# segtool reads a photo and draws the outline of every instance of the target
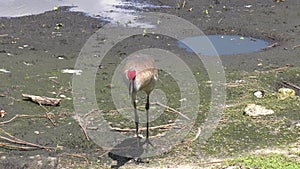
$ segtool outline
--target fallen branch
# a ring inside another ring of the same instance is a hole
[[[296,48],[300,47],[300,45],[296,45],[291,48],[294,50]]]
[[[18,118],[26,117],[27,118],[48,118],[44,115],[30,115],[20,114],[22,115],[18,114],[16,115],[10,119],[6,121],[0,122],[0,125],[9,123],[15,119]]]
[[[55,84],[59,85],[61,84],[57,81],[53,79],[50,79],[50,81],[55,83]]]
[[[44,149],[49,150],[55,149],[53,147],[49,147],[36,144],[24,141],[13,136],[1,128],[0,129],[5,135],[6,135],[10,137],[11,138],[5,137],[0,135],[0,139],[2,139],[11,143],[19,144],[29,146],[36,148]]]
[[[287,85],[295,88],[299,90],[300,90],[300,87],[296,85],[286,81],[283,81],[281,82]]]
[[[90,141],[89,137],[86,130],[87,127],[86,123],[84,123],[81,117],[77,114],[73,116],[72,116],[78,123],[84,133],[87,140]]]
[[[19,149],[26,150],[30,150],[35,149],[33,147],[21,146],[14,145],[6,143],[0,142],[0,147],[7,147],[13,149]]]
[[[47,97],[45,96],[38,96],[26,94],[22,94],[23,97],[31,100],[34,102],[39,104],[40,105],[58,106],[60,104],[61,100],[61,99]]]
[[[274,43],[269,45],[265,48],[261,49],[263,50],[266,50],[272,48],[279,46],[280,45],[276,42]]]
[[[162,103],[157,102],[154,102],[150,104],[158,105],[164,108],[171,110],[173,112],[178,114],[188,120],[190,120],[190,118],[189,118],[185,115],[178,111],[173,108],[170,107],[162,104]]]
[[[72,90],[72,89],[73,88],[69,87],[65,89],[62,87],[61,87],[58,92],[56,96],[57,97],[64,93],[65,93]]]
[[[157,126],[149,127],[150,130],[161,129],[170,129],[176,127],[174,123],[170,123],[172,124],[161,125]],[[125,128],[111,127],[111,130],[122,132],[133,132],[137,130],[135,129]],[[144,127],[139,129],[141,131],[147,130],[146,129],[148,128]]]
[[[163,103],[156,102],[152,102],[151,105],[157,105],[167,109],[166,111],[171,110],[169,111],[177,114],[178,114],[188,120],[190,120],[190,118],[178,111],[173,108],[170,107],[162,104]],[[123,110],[132,109],[131,107],[125,107],[127,108],[123,108],[115,110],[109,110],[109,112],[116,113],[114,112],[119,112]],[[139,108],[143,109],[145,107],[141,106],[137,106],[137,109],[141,109]]]
[[[277,72],[282,72],[294,66],[294,65],[287,64],[286,66],[280,67],[269,67],[269,69],[265,70],[261,70],[260,73],[264,73]]]

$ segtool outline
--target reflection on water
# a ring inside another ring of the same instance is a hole
[[[171,8],[168,6],[158,6],[142,2],[135,1],[113,0],[52,0],[1,0],[0,3],[0,17],[18,17],[22,16],[39,14],[48,11],[53,10],[54,6],[73,6],[70,11],[78,11],[83,12],[90,16],[95,17],[100,17],[112,22],[112,23],[116,23],[120,24],[127,23],[134,25],[134,20],[137,16],[138,12],[142,11],[146,8]]]
[[[238,54],[256,52],[261,50],[267,47],[269,43],[265,41],[258,39],[246,37],[242,37],[237,35],[209,35],[207,36],[200,36],[190,37],[183,39],[180,41],[178,41],[178,46],[185,49],[190,52],[192,52],[191,48],[192,49],[197,53],[204,55],[210,56],[219,55],[227,55]],[[209,39],[209,41],[213,44],[212,45],[207,43]],[[214,50],[211,46],[213,45],[215,49]]]

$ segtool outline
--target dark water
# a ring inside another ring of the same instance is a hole
[[[210,56],[212,55],[216,55],[216,51],[218,55],[225,55],[240,54],[247,53],[256,52],[260,51],[268,46],[269,43],[265,41],[258,39],[248,37],[244,37],[236,35],[209,35],[207,36],[200,36],[190,37],[183,39],[180,41],[178,41],[178,46],[187,50],[188,51],[192,52],[192,49],[197,53]],[[212,44],[215,49],[215,51],[212,47]],[[209,42],[210,40],[211,44],[207,42]]]

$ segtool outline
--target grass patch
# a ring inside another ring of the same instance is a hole
[[[251,168],[268,169],[272,168],[281,169],[296,169],[300,168],[300,163],[299,163],[288,158],[283,155],[275,154],[270,154],[266,156],[249,156],[241,157],[231,160],[227,161],[226,164],[227,167],[232,166],[238,166],[242,168]]]
[[[287,68],[279,72],[276,70],[261,71],[248,73],[249,72],[231,72],[227,74],[227,97],[226,108],[216,131],[206,144],[201,146],[200,150],[203,150],[211,155],[219,155],[224,156],[233,155],[254,149],[265,148],[269,146],[279,146],[294,142],[299,138],[299,128],[294,125],[299,123],[300,117],[299,113],[300,109],[299,98],[298,96],[283,100],[279,100],[277,91],[281,87],[289,87],[280,82],[287,81],[299,86],[299,76],[300,68]],[[252,103],[264,106],[275,111],[275,114],[266,116],[254,117],[245,116],[243,113],[245,107],[251,103]],[[265,92],[265,96],[262,98],[257,98],[253,95],[253,91],[261,90]]]

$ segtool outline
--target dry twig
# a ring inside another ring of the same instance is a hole
[[[157,126],[149,127],[150,130],[161,129],[169,129],[174,128],[176,127],[174,123],[170,123],[172,124],[161,125]],[[111,130],[122,132],[132,132],[136,131],[136,129],[124,128],[122,128],[112,127]],[[144,127],[142,128],[138,129],[141,131],[146,130],[146,127]]]
[[[77,114],[76,113],[73,117],[78,123],[81,128],[83,131],[87,140],[90,141],[90,140],[87,133],[86,128],[87,128],[87,124],[83,121],[82,117],[81,117]]]
[[[171,110],[173,112],[178,114],[188,120],[190,120],[190,118],[189,118],[185,115],[178,111],[173,108],[170,107],[162,104],[163,103],[155,102],[150,104],[158,105],[167,109]]]
[[[276,42],[274,43],[269,45],[265,48],[262,50],[265,50],[279,46],[280,45]]]
[[[0,147],[7,147],[13,149],[19,149],[26,150],[30,150],[35,149],[33,147],[23,146],[19,146],[6,143],[0,142]]]
[[[196,137],[192,139],[191,142],[192,142],[198,139],[201,133],[201,127],[199,127],[197,132],[195,136]]]
[[[30,147],[44,149],[48,150],[52,150],[54,149],[53,147],[49,147],[36,144],[24,141],[13,136],[1,128],[0,127],[1,132],[2,132],[6,135],[10,137],[10,138],[2,136],[0,136],[0,139],[2,139],[11,143],[23,145],[30,146]]]
[[[65,155],[78,158],[83,158],[86,162],[90,162],[89,161],[85,154],[81,154],[67,153],[62,153]]]
[[[300,47],[300,45],[296,45],[292,47],[293,50],[299,47]]]
[[[50,79],[51,82],[53,82],[58,85],[61,84],[59,82],[53,79]]]
[[[46,111],[45,116],[52,124],[53,126],[57,126],[56,125],[52,119],[53,117],[54,119],[54,114],[50,114],[49,110],[47,108],[40,104],[40,108],[41,107]]]
[[[23,117],[30,118],[48,118],[44,115],[28,115],[22,114],[18,114],[16,115],[10,119],[9,120],[0,122],[0,125],[9,123],[13,121],[14,119]]]
[[[64,93],[69,92],[67,91],[73,90],[71,89],[73,88],[69,87],[65,89],[62,87],[61,87],[58,92],[56,96],[57,97]]]
[[[300,90],[300,87],[296,85],[286,81],[282,81],[282,83],[283,83],[296,89]]]

